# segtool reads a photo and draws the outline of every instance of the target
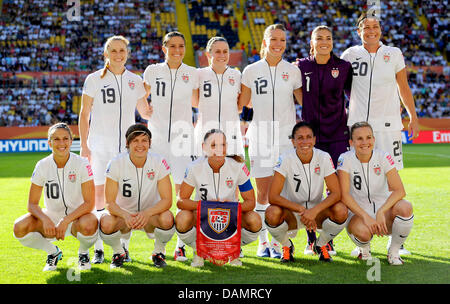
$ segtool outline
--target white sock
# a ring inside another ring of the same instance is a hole
[[[255,207],[254,211],[256,211],[261,218],[262,223],[262,227],[259,233],[259,244],[267,243],[269,242],[268,233],[267,227],[265,223],[265,212],[268,207],[269,207],[269,203],[264,205],[257,202]]]
[[[159,228],[155,228],[154,232],[155,238],[154,248],[153,252],[154,254],[161,253],[165,254],[165,248],[167,244],[170,240],[174,234],[176,230],[174,224],[170,229],[166,230]]]
[[[187,245],[194,249],[195,252],[196,248],[196,236],[197,232],[195,227],[194,225],[191,229],[186,232],[182,233],[178,231],[177,232],[179,239],[180,239]]]
[[[258,232],[252,232],[244,228],[241,228],[241,246],[244,246],[257,240],[259,234],[259,230]]]
[[[23,245],[30,248],[38,249],[46,251],[48,255],[49,255],[53,254],[57,252],[57,247],[48,240],[42,236],[39,232],[31,232],[22,237],[23,238],[18,238],[14,235],[17,240]]]
[[[176,249],[181,247],[185,246],[185,244],[181,238],[179,237],[177,237],[177,242]],[[182,210],[177,208],[177,214]]]
[[[128,251],[129,246],[130,238],[131,240],[132,231],[129,232],[125,234],[122,234],[121,241],[122,246],[126,248]]]
[[[92,247],[98,238],[98,229],[94,234],[90,236],[86,236],[81,233],[82,232],[77,232],[77,237],[75,237],[79,240],[80,244],[78,253],[87,253],[89,252],[89,248]]]
[[[290,244],[288,236],[288,225],[286,221],[283,221],[281,224],[275,227],[266,224],[268,230],[275,240],[277,240],[283,247],[288,246],[289,248]]]
[[[117,232],[110,234],[105,234],[100,230],[99,236],[100,235],[102,240],[108,245],[111,246],[112,250],[113,250],[113,254],[117,254],[117,253],[121,254],[125,253],[120,241],[122,234],[119,229]]]
[[[330,241],[336,237],[345,227],[346,222],[339,224],[334,222],[328,218],[323,221],[322,226],[322,232],[321,232],[319,237],[316,242],[316,245],[320,247],[324,246]]]
[[[389,250],[389,252],[394,252],[394,253],[398,252],[401,246],[405,241],[411,230],[413,225],[413,221],[414,215],[413,215],[409,218],[405,218],[398,216],[396,216],[393,222],[392,227],[392,237],[391,244]]]
[[[98,238],[94,245],[94,250],[99,250],[104,251],[103,241],[102,240],[100,236],[100,234],[98,234]],[[103,214],[108,214],[108,213],[105,208],[104,208],[100,210],[96,210],[94,213],[97,218],[98,222],[99,224],[100,222],[100,218],[101,218]]]
[[[349,233],[348,234],[349,236],[352,241],[359,247],[364,248],[368,248],[370,245],[370,240],[366,242],[364,242],[355,237],[353,234]]]

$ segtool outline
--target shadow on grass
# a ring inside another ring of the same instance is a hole
[[[69,281],[67,273],[70,269],[72,276],[74,271],[67,267],[61,267],[56,274],[46,281],[50,284],[172,284],[350,284],[365,284],[369,283],[398,284],[447,283],[449,279],[450,259],[417,254],[404,257],[405,265],[396,267],[388,265],[385,254],[374,252],[373,257],[378,259],[378,264],[359,260],[343,253],[338,253],[332,263],[319,262],[317,256],[307,257],[300,254],[295,257],[295,262],[287,264],[282,264],[276,259],[267,258],[247,257],[242,258],[243,267],[235,267],[227,264],[221,267],[205,261],[205,266],[200,269],[190,267],[191,258],[186,262],[176,262],[171,258],[166,259],[168,264],[164,269],[155,268],[151,261],[134,260],[119,269],[109,269],[109,260],[105,259],[105,264],[99,265],[92,265],[91,271],[81,271],[79,281]],[[370,281],[369,278],[374,274],[373,270],[379,272],[379,281]]]

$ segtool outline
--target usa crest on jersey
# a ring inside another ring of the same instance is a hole
[[[331,74],[333,78],[337,78],[339,75],[339,70],[338,68],[334,68],[331,70]]]
[[[283,72],[282,74],[282,78],[284,81],[288,81],[289,79],[289,74],[287,72]]]
[[[381,173],[381,169],[380,165],[376,165],[374,168],[374,172],[378,177]]]
[[[149,180],[153,180],[155,176],[155,173],[153,169],[150,171],[151,170],[147,170],[147,177]]]
[[[134,90],[135,86],[135,82],[133,80],[129,80],[128,84],[131,90]]]
[[[76,173],[74,171],[70,171],[68,177],[70,182],[74,183],[75,181],[76,183]]]
[[[186,83],[190,82],[189,81],[189,75],[184,73],[182,76],[182,80]]]
[[[227,187],[231,189],[233,186],[233,179],[232,181],[231,177],[229,177],[226,179],[226,183]]]
[[[390,60],[390,53],[385,53],[383,57],[383,59],[387,64]]]
[[[230,85],[233,86],[235,85],[235,81],[233,77],[231,75],[228,79]]]

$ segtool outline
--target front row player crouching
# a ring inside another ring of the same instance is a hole
[[[311,231],[321,227],[322,232],[313,246],[314,250],[319,256],[319,260],[328,262],[332,260],[326,245],[344,229],[347,217],[347,207],[340,201],[340,191],[339,184],[331,157],[327,152],[314,148],[316,139],[311,125],[305,122],[298,122],[292,130],[292,142],[295,148],[283,154],[274,168],[275,172],[269,195],[269,201],[271,205],[267,208],[265,215],[267,227],[271,235],[282,245],[283,251],[281,262],[285,263],[294,261],[294,247],[288,235],[296,234],[297,230],[304,227]],[[323,200],[324,180],[328,189],[328,196]]]
[[[112,247],[113,253],[111,268],[121,267],[126,259],[129,251],[121,242],[121,236],[125,237],[132,230],[144,230],[149,238],[155,238],[155,244],[152,257],[155,267],[166,267],[165,256],[165,248],[175,231],[173,214],[169,210],[172,203],[172,188],[169,175],[170,169],[165,159],[158,155],[149,151],[151,143],[151,134],[145,125],[136,124],[129,127],[126,133],[126,145],[128,152],[120,154],[110,161],[106,173],[105,196],[108,210],[110,214],[102,216],[100,220],[100,235],[104,242]]]
[[[246,245],[256,240],[261,227],[261,220],[259,215],[253,211],[255,204],[255,198],[254,191],[249,178],[249,172],[245,164],[241,158],[237,156],[231,157],[226,157],[227,146],[225,133],[217,129],[213,129],[205,134],[202,148],[206,156],[200,158],[191,164],[186,170],[185,177],[180,190],[180,197],[177,204],[180,211],[176,217],[176,226],[178,235],[184,243],[191,247],[196,251],[196,236],[197,232],[195,226],[197,221],[196,214],[198,200],[221,201],[237,202],[236,191],[238,187],[243,200],[241,207],[242,214],[241,219],[241,246]],[[203,267],[205,261],[195,253],[191,266],[196,267]],[[238,258],[229,262],[234,266],[241,266],[242,262]],[[195,201],[189,199],[195,188],[196,194]]]
[[[367,122],[357,122],[350,129],[350,143],[355,149],[342,154],[338,161],[338,172],[342,195],[342,200],[350,210],[347,231],[351,239],[360,249],[359,257],[364,260],[370,259],[370,242],[374,234],[381,236],[391,234],[392,238],[387,257],[389,264],[394,265],[402,265],[404,261],[400,258],[399,250],[409,234],[413,225],[413,211],[411,203],[403,199],[406,194],[400,177],[390,154],[374,148],[375,140],[372,128]]]
[[[94,207],[94,187],[92,170],[87,160],[71,152],[72,136],[70,129],[65,123],[57,123],[48,129],[48,141],[53,153],[37,163],[32,176],[28,202],[28,209],[29,213],[16,220],[14,226],[14,235],[23,246],[44,250],[48,253],[46,265],[43,270],[48,271],[56,270],[58,261],[62,259],[62,251],[55,245],[51,243],[51,239],[64,240],[65,236],[72,235],[80,241],[79,254],[79,269],[91,269],[89,254],[89,249],[95,242],[98,236],[97,232],[98,222],[92,211]],[[41,209],[38,204],[45,185],[44,200],[45,209]]]

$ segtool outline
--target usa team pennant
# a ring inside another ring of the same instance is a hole
[[[197,250],[197,255],[217,265],[222,266],[230,260],[238,259],[240,254],[241,234],[241,205],[236,202],[199,201],[197,208],[197,238],[196,242]]]

